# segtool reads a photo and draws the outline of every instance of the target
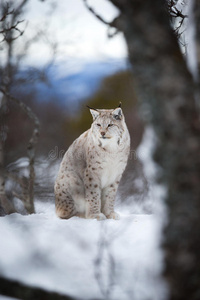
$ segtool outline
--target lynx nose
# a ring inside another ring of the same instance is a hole
[[[101,135],[104,136],[105,136],[105,132],[101,132]]]

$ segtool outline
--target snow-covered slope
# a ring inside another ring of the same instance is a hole
[[[94,220],[88,220],[75,217],[68,220],[61,220],[56,217],[54,209],[54,202],[36,201],[36,214],[25,216],[14,214],[0,218],[0,234],[1,238],[0,251],[0,273],[6,277],[19,280],[32,285],[74,296],[82,299],[149,300],[162,300],[166,299],[167,288],[160,275],[163,267],[163,254],[160,247],[162,238],[163,212],[160,192],[158,187],[150,180],[152,194],[148,196],[156,198],[148,200],[153,202],[154,214],[131,214],[127,207],[123,209],[122,204],[116,208],[122,217],[119,221],[111,220],[100,221]],[[139,150],[139,154],[145,163],[146,167],[146,175],[149,181],[154,167],[148,152],[152,152],[153,135],[152,131],[148,129],[144,136],[144,140]]]
[[[69,220],[60,220],[55,216],[53,204],[44,204],[38,203],[37,208],[38,213],[34,215],[24,216],[13,214],[0,219],[0,234],[1,238],[0,257],[0,273],[7,277],[20,280],[26,283],[75,296],[84,299],[126,299],[143,300],[147,299],[158,300],[164,299],[164,286],[159,277],[162,267],[162,254],[159,248],[159,240],[160,232],[159,225],[154,215],[122,215],[120,221],[108,220],[101,222],[94,220],[87,220],[76,217]]]

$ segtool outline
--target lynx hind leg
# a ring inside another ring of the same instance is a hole
[[[63,187],[63,190],[61,186],[58,182],[55,187],[55,201],[56,213],[58,217],[65,219],[67,219],[75,215],[76,215],[76,211],[73,199],[65,187],[65,190]]]

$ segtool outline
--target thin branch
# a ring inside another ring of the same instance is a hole
[[[182,22],[186,19],[184,18],[188,18],[188,15],[183,14],[181,10],[177,9],[176,4],[173,0],[169,0],[171,1],[168,1],[168,8],[170,15],[171,18],[179,18],[183,19],[180,21]]]
[[[27,0],[23,0],[18,6],[17,8],[11,10],[10,8],[10,4],[6,3],[3,7],[3,14],[0,19],[0,22],[3,22],[1,26],[0,34],[4,35],[0,42],[1,43],[5,41],[8,43],[9,43],[17,39],[24,34],[24,30],[20,30],[18,27],[19,24],[25,21],[23,20],[17,20],[22,12],[23,6],[29,1]],[[19,33],[17,36],[13,37],[13,31],[17,31]],[[9,22],[6,22],[6,20],[9,15],[11,15]]]
[[[21,14],[22,9],[26,4],[29,0],[23,0],[15,10],[14,13],[15,17],[20,14]]]
[[[177,9],[176,5],[177,3],[173,0],[169,0],[168,3],[168,7],[171,17],[179,17],[183,19],[187,18],[188,16],[183,14],[181,10]]]
[[[99,20],[103,23],[107,25],[111,26],[111,23],[104,20],[101,16],[96,13],[94,9],[90,6],[89,5],[87,2],[87,0],[83,0],[84,3],[87,9]]]
[[[182,44],[181,38],[184,31],[182,30],[183,24],[186,18],[188,18],[188,15],[184,14],[183,14],[182,10],[181,10],[176,7],[177,3],[177,1],[173,0],[167,0],[167,6],[169,14],[170,19],[172,24],[173,24],[174,30],[174,32],[176,36],[179,41],[180,44]],[[178,25],[175,24],[179,23],[178,24]],[[176,23],[175,21],[176,19]]]
[[[120,15],[117,17],[113,19],[114,20],[110,22],[106,21],[97,13],[95,11],[88,3],[87,0],[83,0],[84,3],[87,9],[99,20],[104,24],[110,27],[115,28],[116,28],[116,30],[113,34],[108,32],[108,37],[112,37],[116,35],[120,30],[120,22],[118,22],[120,18]]]
[[[20,29],[16,27],[21,23],[25,21],[23,20],[20,21],[17,21],[16,24],[15,24],[11,26],[6,28],[6,26],[2,31],[1,29],[0,34],[8,32],[12,30],[16,30],[20,32],[20,33],[23,31],[19,30]]]
[[[0,22],[2,22],[6,19],[8,15],[10,15],[14,13],[14,9],[10,11],[9,10],[10,6],[9,3],[6,3],[6,6],[4,8],[3,16],[1,17]]]

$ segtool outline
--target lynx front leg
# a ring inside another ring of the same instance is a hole
[[[86,207],[86,218],[89,219],[93,219],[102,220],[106,219],[105,215],[102,213],[101,212],[101,190],[99,184],[98,185],[98,180],[91,176],[86,171],[85,182],[85,187]]]
[[[119,214],[117,214],[114,210],[115,199],[119,182],[120,181],[116,181],[116,182],[103,189],[102,196],[102,211],[108,219],[114,219],[119,220],[120,218]]]

